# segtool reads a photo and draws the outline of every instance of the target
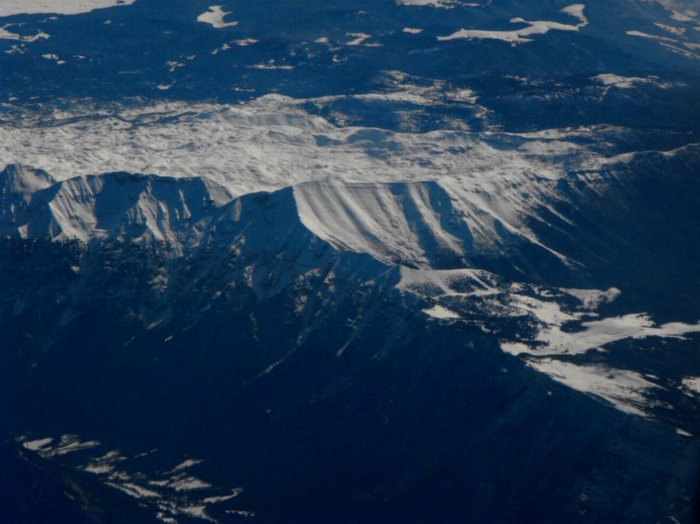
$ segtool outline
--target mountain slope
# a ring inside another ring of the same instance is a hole
[[[560,328],[585,341],[592,319],[606,325],[631,310],[617,290],[606,293],[579,289],[608,279],[621,282],[622,297],[638,288],[645,293],[697,263],[693,250],[647,259],[667,266],[661,277],[617,267],[650,229],[661,242],[690,237],[696,229],[697,192],[678,190],[692,183],[695,147],[668,154],[639,154],[593,173],[572,173],[556,181],[523,174],[519,184],[510,179],[499,191],[481,191],[482,180],[376,184],[307,183],[272,193],[249,194],[226,202],[227,192],[208,181],[117,173],[52,182],[47,174],[13,166],[4,171],[1,327],[9,346],[2,353],[7,418],[3,428],[36,459],[75,470],[139,500],[151,514],[184,522],[193,517],[228,522],[249,511],[262,521],[382,521],[497,518],[500,522],[580,522],[688,519],[697,444],[698,411],[683,381],[700,373],[693,361],[696,325],[674,325],[685,340],[670,338],[663,325],[653,329],[657,363],[623,358],[628,350],[563,352],[544,337]],[[647,311],[677,320],[664,295],[647,300]],[[672,221],[666,213],[644,214],[646,198],[681,210]],[[633,332],[610,339],[621,345],[635,340]],[[576,283],[579,291],[556,287]]]

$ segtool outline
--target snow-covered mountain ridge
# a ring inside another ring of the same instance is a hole
[[[483,175],[455,173],[432,181],[366,182],[315,181],[294,185],[292,191],[283,191],[289,198],[290,215],[279,217],[281,221],[299,220],[314,234],[339,249],[370,254],[381,261],[425,268],[472,267],[476,257],[512,258],[521,246],[533,249],[552,262],[572,269],[581,268],[583,262],[561,251],[561,246],[546,239],[563,224],[575,231],[579,226],[562,210],[582,199],[580,191],[593,191],[605,199],[605,194],[629,179],[629,166],[648,163],[649,153],[638,153],[598,162],[600,170],[563,173],[560,177],[543,177],[530,171]],[[127,242],[149,239],[166,244],[175,255],[194,249],[208,236],[226,208],[237,209],[254,194],[234,199],[231,191],[206,177],[179,178],[121,173],[80,176],[57,182],[47,172],[24,166],[10,165],[2,173],[2,235],[6,237],[91,241],[100,240]],[[670,162],[687,166],[698,157],[698,146],[687,146],[679,150],[655,155],[653,162]],[[687,174],[682,171],[669,175],[681,179]]]
[[[559,178],[572,169],[594,170],[620,154],[647,149],[671,150],[695,141],[693,133],[669,132],[659,144],[657,128],[632,128],[628,115],[604,124],[598,115],[599,96],[611,104],[634,103],[640,97],[652,97],[658,110],[648,116],[648,125],[660,126],[666,117],[678,125],[677,113],[687,114],[693,109],[684,103],[671,108],[666,100],[685,100],[693,86],[668,88],[658,79],[624,88],[615,87],[626,79],[607,85],[595,78],[586,79],[587,87],[584,95],[578,85],[545,88],[526,79],[506,79],[531,95],[524,99],[510,87],[502,93],[487,85],[460,98],[459,89],[445,85],[420,86],[395,72],[386,73],[392,92],[301,100],[271,94],[244,104],[171,103],[97,106],[76,99],[68,102],[70,109],[28,111],[4,104],[0,129],[0,165],[23,164],[48,171],[59,181],[80,175],[122,171],[180,177],[205,177],[227,187],[235,196],[258,191],[271,191],[308,181],[382,182],[432,180],[444,177],[467,177],[477,179],[519,177],[524,171],[548,178]],[[587,105],[597,112],[589,124],[572,117],[526,132],[507,131],[520,125],[501,123],[497,114],[538,111],[551,102],[556,113],[571,113],[558,104],[574,105],[579,113]],[[488,109],[493,104],[518,106],[502,108]],[[382,115],[393,115],[390,121],[382,121]]]
[[[688,322],[656,324],[634,302],[639,279],[649,288],[665,294],[679,284],[674,277],[698,265],[697,253],[682,244],[697,225],[694,169],[700,149],[691,144],[675,151],[635,153],[602,163],[599,171],[570,172],[554,179],[526,173],[500,177],[445,177],[434,181],[368,182],[309,181],[276,191],[233,196],[226,188],[206,178],[180,178],[122,173],[80,176],[57,182],[45,171],[10,165],[0,175],[2,194],[0,233],[6,242],[49,241],[58,245],[77,242],[84,254],[71,263],[71,271],[81,284],[64,293],[71,305],[59,322],[66,322],[92,301],[89,295],[102,279],[99,260],[108,254],[135,266],[118,278],[126,278],[144,262],[127,262],[138,252],[149,253],[148,300],[134,309],[144,321],[156,325],[170,318],[181,293],[206,280],[206,292],[188,307],[187,317],[200,318],[222,295],[237,292],[234,309],[251,301],[257,304],[280,294],[293,293],[296,312],[310,324],[299,336],[304,338],[333,307],[335,280],[324,281],[332,293],[316,311],[305,305],[317,291],[302,292],[308,279],[314,280],[338,264],[353,274],[372,260],[374,276],[355,276],[343,285],[350,288],[398,270],[390,279],[407,302],[408,311],[417,309],[440,322],[463,322],[500,339],[504,350],[527,360],[531,366],[577,388],[604,397],[626,412],[656,416],[644,396],[657,389],[685,400],[685,386],[648,381],[637,371],[618,370],[606,359],[593,365],[586,353],[629,339],[681,337],[696,330],[697,310],[676,299]],[[622,305],[613,307],[613,316],[600,318],[597,309],[618,298],[619,289],[605,293],[588,287],[623,287]],[[140,296],[131,283],[107,285],[126,300]],[[661,256],[646,246],[651,233],[655,242],[665,242]],[[24,299],[12,306],[16,315],[28,310]],[[183,272],[182,265],[198,267],[194,274]],[[647,213],[650,200],[661,214]],[[665,215],[664,210],[673,205],[675,216]],[[653,273],[661,263],[664,269],[657,277]],[[622,382],[609,378],[617,372]]]
[[[283,97],[269,96],[244,106],[173,104],[122,112],[102,118],[61,115],[56,120],[32,122],[31,115],[22,115],[15,125],[0,126],[0,162],[25,164],[46,170],[61,181],[76,175],[118,171],[153,173],[182,177],[206,177],[228,187],[235,195],[259,191],[270,191],[312,180],[342,180],[350,182],[381,182],[432,179],[443,176],[502,176],[527,171],[550,177],[560,177],[563,171],[552,159],[568,157],[566,161],[596,164],[615,151],[616,138],[625,134],[625,130],[605,127],[555,130],[544,133],[476,133],[465,130],[442,130],[421,134],[355,126],[339,127],[302,109],[302,102]],[[591,138],[601,135],[609,136],[610,146],[599,151]]]
[[[533,244],[567,264],[575,263],[542,245],[526,225],[527,219],[537,217],[536,204],[543,205],[551,213],[557,213],[543,202],[553,190],[552,183],[525,174],[517,185],[511,178],[500,182],[489,181],[487,190],[481,184],[455,181],[377,183],[307,182],[282,193],[290,195],[290,215],[277,218],[285,224],[298,218],[311,232],[340,249],[369,254],[382,261],[420,267],[465,267],[476,256],[505,256],[520,244]],[[3,171],[2,236],[62,240],[135,242],[148,240],[164,243],[175,256],[194,249],[209,235],[230,208],[236,216],[247,197],[232,200],[226,189],[203,178],[181,179],[120,173],[81,177],[55,183],[45,172],[22,166],[10,165]],[[530,202],[521,198],[527,192]]]

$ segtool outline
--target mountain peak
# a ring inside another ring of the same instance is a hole
[[[27,202],[31,201],[31,196],[38,191],[45,189],[53,185],[56,181],[50,174],[43,170],[20,164],[8,164],[0,174],[0,190],[3,196],[14,195],[22,195],[23,199]]]

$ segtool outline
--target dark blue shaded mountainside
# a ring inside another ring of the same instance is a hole
[[[225,504],[255,512],[258,520],[274,522],[386,522],[495,519],[500,522],[625,522],[660,518],[669,511],[681,518],[691,510],[683,500],[692,490],[697,443],[664,425],[623,414],[540,375],[498,348],[494,338],[473,327],[438,323],[421,312],[423,301],[398,290],[399,269],[366,255],[338,251],[293,219],[295,202],[290,189],[276,193],[247,195],[212,210],[203,240],[174,257],[166,244],[146,239],[51,242],[50,229],[25,239],[11,235],[2,242],[3,330],[7,344],[2,366],[11,376],[3,391],[10,427],[31,429],[32,437],[75,434],[120,450],[127,478],[146,487],[188,456],[203,461],[191,467],[207,484],[211,499],[222,486],[243,486],[244,493],[208,511],[223,523],[237,518]],[[549,285],[583,286],[587,282],[618,282],[626,292],[647,297],[649,310],[667,315],[657,287],[683,299],[668,282],[698,266],[697,251],[669,247],[649,258],[642,242],[653,229],[657,238],[672,245],[692,237],[697,228],[698,192],[678,190],[693,183],[679,158],[662,183],[645,190],[645,172],[662,172],[665,158],[641,157],[641,167],[617,175],[608,191],[598,193],[594,187],[577,188],[576,177],[558,186],[578,229],[551,234],[551,245],[568,250],[593,268],[590,273],[560,269],[545,276],[508,269],[509,260],[481,260],[482,267]],[[101,220],[130,229],[127,218],[112,215],[142,190],[162,195],[178,183],[186,200],[198,182],[110,173],[96,196],[111,201]],[[35,194],[25,213],[31,223],[49,224],[47,203],[62,191],[53,184]],[[697,431],[697,405],[688,404],[683,414],[658,412],[659,419]],[[666,379],[673,381],[697,366],[696,345],[684,360],[667,363]],[[63,468],[79,466],[110,450],[85,447],[61,460]],[[529,327],[516,319],[494,317],[493,328],[511,334]],[[697,289],[684,282],[689,303],[677,302],[678,309],[697,317]],[[88,501],[96,480],[87,472],[75,481]],[[182,513],[195,503],[169,488]],[[541,267],[541,252],[523,250],[532,267]],[[660,212],[672,196],[678,223]],[[646,213],[646,198],[655,200],[661,216]],[[655,279],[655,264],[668,268]],[[247,278],[252,267],[262,280]]]

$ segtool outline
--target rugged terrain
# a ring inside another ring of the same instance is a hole
[[[0,6],[0,67],[5,73],[0,94],[0,313],[0,515],[12,522],[416,522],[692,522],[700,454],[700,248],[700,139],[700,18],[691,2],[489,2],[482,5],[446,0],[354,2],[269,1],[212,6],[195,0],[183,2],[93,0],[93,4],[66,3],[56,16],[34,2]]]

